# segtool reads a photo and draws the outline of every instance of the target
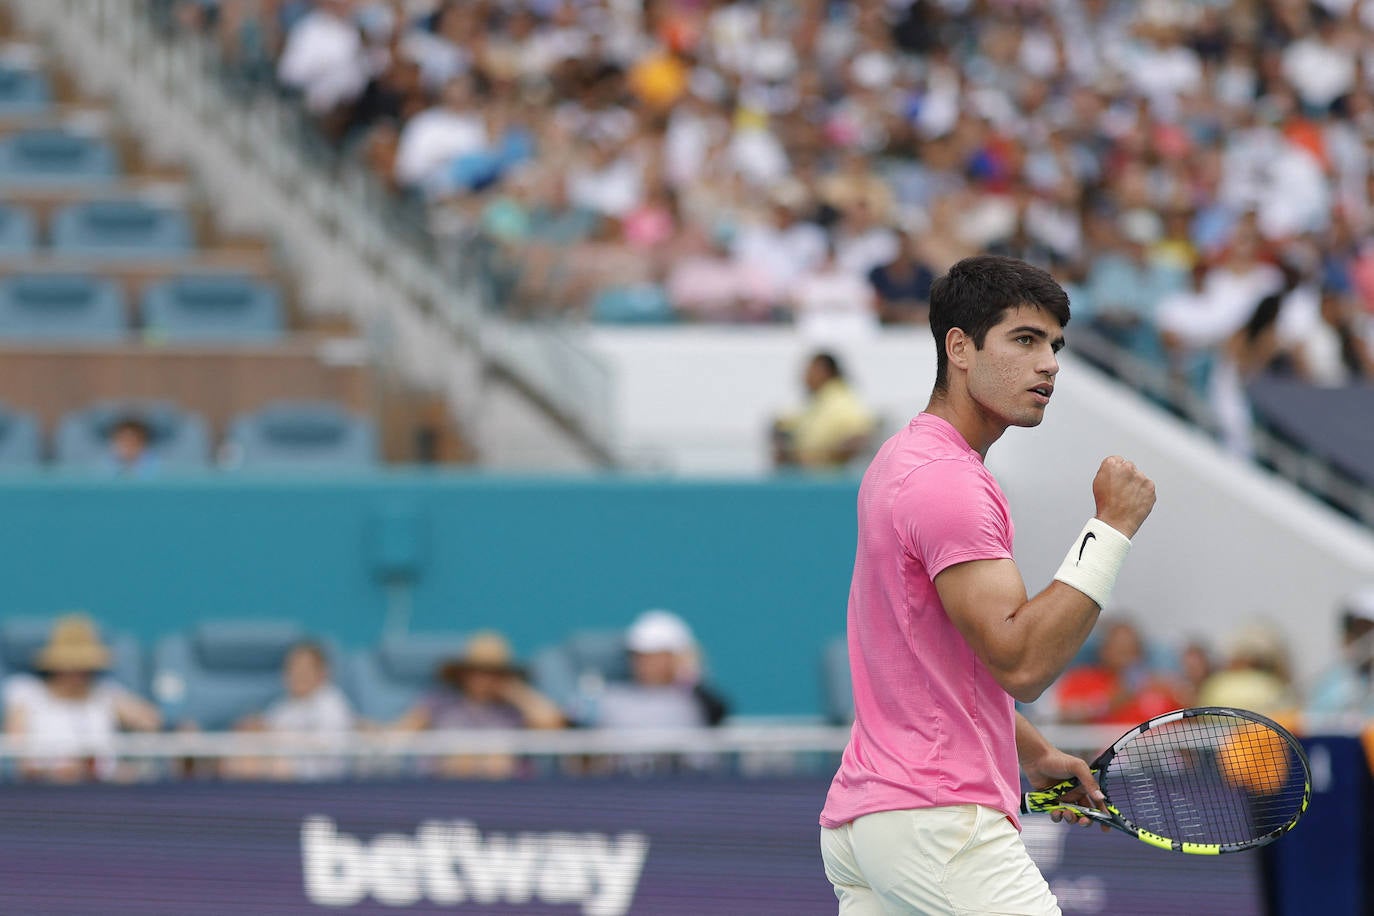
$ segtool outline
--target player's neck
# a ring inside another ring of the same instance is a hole
[[[1002,420],[991,417],[970,398],[954,396],[948,391],[935,391],[932,395],[924,411],[947,421],[972,449],[985,459],[990,448],[1005,431],[1007,426]]]

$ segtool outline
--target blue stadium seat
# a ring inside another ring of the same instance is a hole
[[[853,721],[855,712],[847,639],[842,636],[829,641],[824,647],[821,663],[822,687],[825,717],[831,722],[837,724],[847,724]]]
[[[33,671],[33,662],[38,652],[46,643],[56,618],[55,616],[12,616],[0,620],[0,676]],[[138,640],[130,633],[100,632],[100,639],[111,649],[112,661],[109,676],[127,688],[141,695],[146,695],[148,691],[144,654]]]
[[[376,428],[371,420],[353,415],[333,402],[281,401],[237,418],[231,423],[227,436],[228,443],[238,452],[241,467],[254,470],[323,469],[331,470],[362,470],[374,466],[379,458]]]
[[[297,622],[278,619],[247,619],[205,620],[186,633],[171,634],[158,641],[153,652],[151,675],[154,700],[160,705],[170,727],[191,722],[208,731],[228,728],[244,716],[260,711],[283,693],[281,666],[291,647],[310,638]],[[338,653],[327,641],[321,643],[335,671]]]
[[[118,154],[111,144],[102,139],[62,130],[50,129],[34,129],[0,137],[0,183],[51,184],[92,183],[110,181],[120,173]]]
[[[51,238],[54,251],[66,255],[110,259],[178,257],[189,253],[195,248],[190,217],[182,208],[156,205],[141,199],[78,202],[61,207],[53,217]]]
[[[591,316],[594,321],[604,323],[627,324],[659,324],[670,323],[675,320],[675,314],[663,287],[651,282],[631,285],[612,286],[602,290],[594,297],[591,306]]]
[[[342,685],[349,694],[362,718],[377,722],[393,721],[411,708],[420,697],[435,688],[438,669],[443,662],[462,655],[468,640],[468,634],[450,633],[415,633],[384,638],[378,646],[361,650],[350,659]]]
[[[37,242],[37,228],[35,219],[31,211],[24,207],[0,204],[0,260],[28,257],[32,254]]]
[[[574,707],[582,690],[583,682],[589,677],[605,682],[630,680],[631,674],[624,630],[584,630],[574,632],[560,645],[540,649],[532,655],[529,668],[532,684],[566,710]]]
[[[247,277],[220,275],[216,276],[180,276],[163,281],[148,288],[141,303],[142,324],[150,337],[170,341],[251,341],[255,342],[278,340],[283,336],[285,324],[280,296],[275,286]]]
[[[50,84],[45,74],[39,71],[0,64],[0,114],[22,114],[42,112],[48,109],[52,103],[52,93]]]
[[[118,342],[127,335],[126,307],[120,287],[111,280],[75,274],[21,274],[0,279],[0,338],[33,341],[37,340],[102,343]]]
[[[0,472],[33,469],[40,466],[42,447],[40,424],[33,415],[0,405]]]
[[[106,460],[109,434],[119,420],[132,415],[141,418],[149,427],[152,434],[151,444],[162,467],[171,470],[187,470],[207,467],[210,460],[210,438],[206,422],[200,416],[163,401],[127,402],[107,401],[62,416],[55,433],[55,461],[61,468],[90,470],[102,468]]]

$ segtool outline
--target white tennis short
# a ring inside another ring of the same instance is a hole
[[[1019,834],[1004,814],[987,806],[963,805],[873,813],[835,829],[821,828],[821,848],[826,874],[835,889],[841,916],[888,916],[892,914],[919,914],[923,916],[980,916],[998,914],[1022,916],[1060,916],[1061,912],[1048,885],[1027,852]]]

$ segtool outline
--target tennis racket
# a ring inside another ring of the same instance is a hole
[[[1311,789],[1307,757],[1296,738],[1276,723],[1256,712],[1222,707],[1202,707],[1179,710],[1150,719],[1123,735],[1089,765],[1106,798],[1106,811],[1067,801],[1064,797],[1080,787],[1077,778],[1022,795],[1021,812],[1065,812],[1111,826],[1159,848],[1191,854],[1212,855],[1242,851],[1267,845],[1294,827],[1309,805]]]

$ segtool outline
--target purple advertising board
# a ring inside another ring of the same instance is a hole
[[[836,911],[819,859],[817,816],[827,786],[826,779],[664,779],[548,779],[499,782],[430,781],[281,784],[194,782],[122,786],[0,786],[0,914],[173,916],[342,912],[358,913],[623,914],[822,914]],[[1121,834],[1071,828],[1037,817],[1026,824],[1026,842],[1059,896],[1064,913],[1158,914],[1162,913],[1261,914],[1256,856],[1192,857],[1158,851]]]

